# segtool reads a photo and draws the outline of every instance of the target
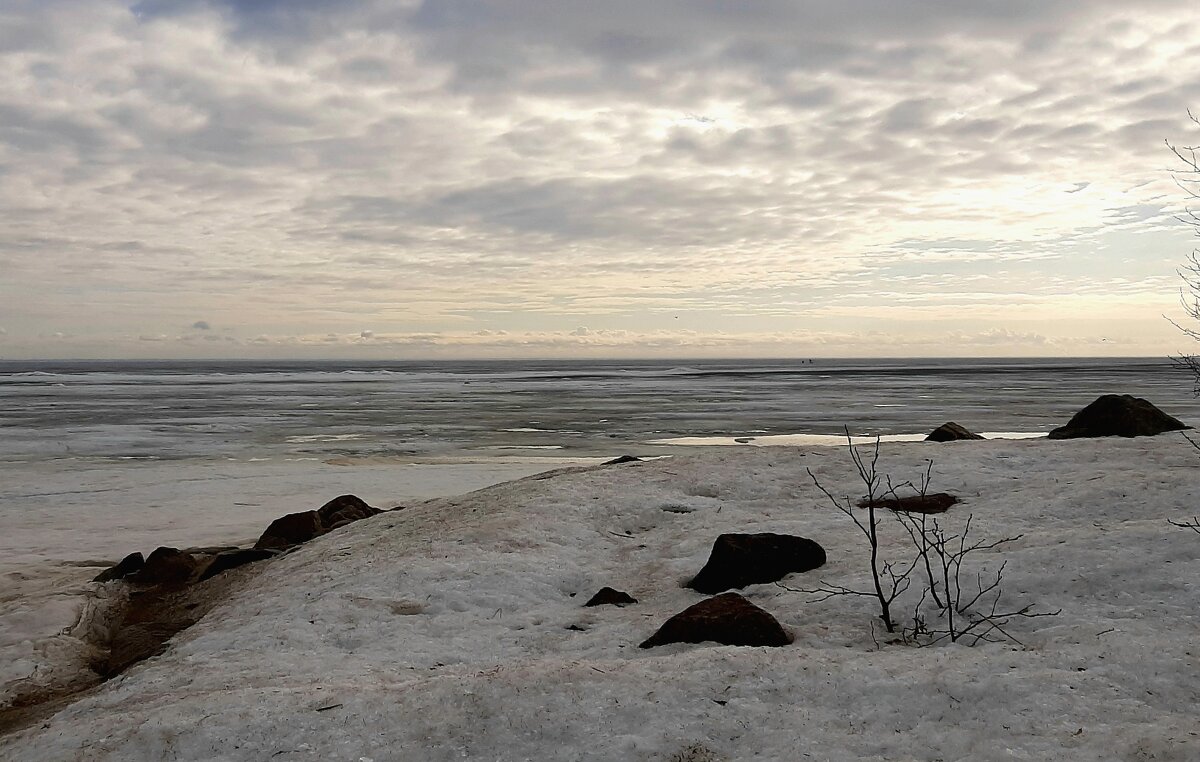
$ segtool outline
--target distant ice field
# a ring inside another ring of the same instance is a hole
[[[924,434],[943,421],[954,420],[976,431],[1044,433],[1101,393],[1118,392],[1142,395],[1183,419],[1200,412],[1188,376],[1164,359],[1058,359],[1054,360],[903,360],[550,362],[546,361],[342,363],[296,362],[0,362],[0,462],[90,458],[118,460],[269,459],[392,456],[399,458],[478,457],[558,448],[562,455],[601,455],[653,441],[697,437],[840,435],[844,426],[863,436]]]

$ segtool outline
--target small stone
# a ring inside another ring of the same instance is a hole
[[[583,605],[586,607],[593,607],[603,605],[613,605],[622,606],[630,604],[636,604],[637,600],[632,597],[628,594],[610,587],[603,587]]]

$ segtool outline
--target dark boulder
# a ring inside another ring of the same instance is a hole
[[[986,438],[974,433],[962,426],[954,422],[947,422],[934,430],[927,436],[925,441],[941,442],[963,440],[981,440]]]
[[[899,497],[876,498],[875,503],[876,507],[909,513],[932,514],[938,514],[946,512],[949,508],[959,502],[956,496],[946,493],[933,493],[924,495],[915,495]],[[865,500],[858,503],[859,508],[866,508],[868,504]]]
[[[629,604],[636,604],[638,601],[626,593],[610,587],[604,587],[584,604],[585,607],[591,607],[603,605],[614,605],[621,606]]]
[[[278,551],[267,549],[248,548],[250,549],[234,549],[217,554],[205,568],[197,581],[206,580],[228,570],[251,563],[267,559],[278,555]]]
[[[1061,439],[1116,436],[1127,437],[1147,436],[1190,428],[1177,419],[1164,413],[1147,400],[1127,395],[1103,395],[1074,415],[1065,426],[1052,430],[1047,437],[1051,439]]]
[[[115,565],[97,575],[93,580],[95,582],[105,582],[113,580],[120,579],[133,574],[140,570],[144,565],[145,561],[143,556],[139,551],[128,555]]]
[[[171,547],[158,547],[151,553],[140,570],[131,576],[130,580],[140,585],[173,586],[188,584],[199,568],[199,560],[191,554]]]
[[[324,533],[324,529],[319,518],[317,511],[307,511],[285,515],[273,521],[254,545],[254,549],[283,549],[306,542]]]
[[[707,563],[687,586],[707,595],[752,584],[776,582],[791,573],[808,571],[822,566],[826,561],[826,552],[817,542],[802,537],[769,533],[754,534],[722,534],[716,539]]]
[[[339,527],[384,512],[369,505],[355,495],[342,495],[331,500],[317,510],[288,514],[272,522],[255,544],[254,549],[271,549],[280,550],[304,543]]]
[[[792,638],[771,614],[754,605],[737,593],[724,593],[700,602],[671,617],[654,635],[640,644],[640,648],[649,648],[675,642],[696,643],[712,641],[725,645],[748,646],[783,646],[792,642]]]
[[[327,531],[337,525],[341,525],[376,515],[382,511],[369,505],[355,495],[342,495],[328,502],[316,511],[321,524]]]

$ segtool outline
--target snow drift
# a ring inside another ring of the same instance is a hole
[[[665,619],[704,598],[683,586],[702,567],[717,535],[729,532],[781,532],[813,538],[829,551],[826,566],[786,579],[866,586],[866,549],[856,528],[816,491],[807,468],[834,494],[861,495],[845,449],[746,448],[681,458],[552,472],[366,519],[271,561],[198,624],[175,637],[167,652],[137,666],[44,722],[0,740],[0,757],[9,760],[511,760],[918,759],[1200,759],[1194,712],[1200,692],[1195,676],[1200,536],[1167,523],[1196,513],[1200,454],[1176,435],[1139,439],[884,445],[880,469],[901,478],[914,477],[933,458],[933,488],[961,498],[946,516],[974,515],[974,536],[1024,536],[1004,549],[1006,597],[1063,611],[1060,616],[1015,623],[1021,643],[920,648],[886,643],[867,599],[835,598],[818,603],[774,585],[750,585],[739,592],[780,620],[795,642],[779,649],[677,644],[646,650],[637,648]],[[590,595],[609,585],[633,595],[638,604],[584,608]],[[885,551],[908,542],[889,519],[883,525]]]

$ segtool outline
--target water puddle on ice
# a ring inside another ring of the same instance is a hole
[[[366,435],[362,434],[354,433],[350,434],[306,435],[298,435],[286,437],[285,441],[289,443],[337,442],[361,439]]]

